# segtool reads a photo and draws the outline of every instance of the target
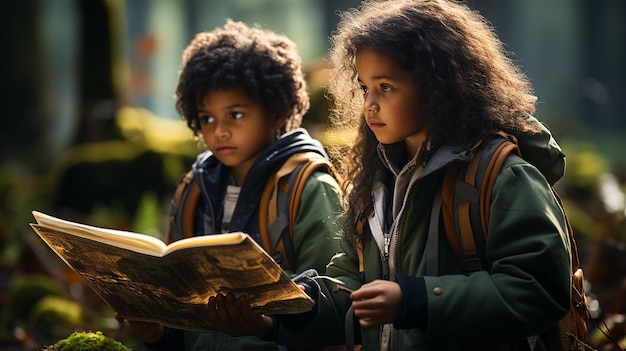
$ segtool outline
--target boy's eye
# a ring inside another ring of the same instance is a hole
[[[243,118],[244,114],[241,112],[231,112],[229,115],[231,119],[237,120]]]
[[[390,92],[391,90],[391,86],[384,84],[381,85],[381,90],[384,92]]]
[[[206,115],[208,116],[199,116],[200,123],[203,124],[209,124],[214,122],[214,117],[210,116]]]
[[[367,94],[368,92],[368,88],[366,86],[362,85],[360,87],[363,92],[363,94]]]

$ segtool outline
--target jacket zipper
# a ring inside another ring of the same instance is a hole
[[[397,266],[399,231],[399,224],[402,217],[403,217],[407,202],[410,197],[412,191],[417,180],[423,174],[413,173],[408,181],[408,184],[402,201],[402,205],[397,214],[389,231],[390,233],[385,236],[385,253],[387,265],[388,279],[391,281],[395,281],[395,277],[397,270]],[[394,329],[392,328],[393,324],[383,324],[381,331],[381,351],[383,350],[387,351],[391,349],[391,344],[395,337]],[[417,166],[414,164],[409,164],[404,171],[409,172]],[[396,185],[394,185],[393,200],[395,204],[396,189]]]

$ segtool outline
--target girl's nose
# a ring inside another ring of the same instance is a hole
[[[365,99],[363,109],[364,109],[364,113],[374,113],[379,112],[380,108],[380,107],[373,97],[373,94],[369,94]]]

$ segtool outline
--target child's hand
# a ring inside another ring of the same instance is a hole
[[[144,342],[149,343],[153,343],[158,341],[162,338],[164,334],[164,330],[162,325],[156,323],[126,320],[133,334],[138,338]],[[116,312],[114,317],[121,323],[123,323],[125,319]]]
[[[268,335],[272,331],[273,325],[273,321],[270,317],[253,312],[246,298],[242,297],[236,298],[232,293],[225,296],[220,294],[214,297],[210,297],[207,305],[208,309],[209,320],[216,330],[231,336],[242,336],[253,335],[261,337]]]
[[[359,289],[351,293],[350,297],[353,301],[354,313],[359,319],[360,327],[367,328],[394,322],[399,316],[402,303],[402,293],[399,285],[394,282],[383,280],[375,280],[375,281],[362,285]]]

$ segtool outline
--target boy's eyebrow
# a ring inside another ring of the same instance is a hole
[[[234,109],[242,107],[249,107],[249,104],[239,103],[233,103],[235,104],[228,105],[220,108],[220,110],[225,111]],[[203,105],[201,105],[198,109],[198,111],[205,111],[205,109]]]
[[[250,106],[248,104],[240,103],[237,103],[229,105],[223,107],[222,110],[228,110],[241,107],[246,107]]]

